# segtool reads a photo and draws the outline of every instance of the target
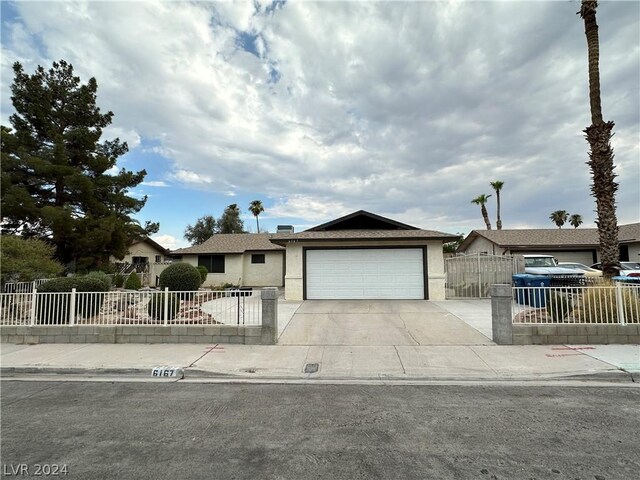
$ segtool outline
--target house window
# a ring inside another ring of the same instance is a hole
[[[254,264],[264,264],[265,262],[265,254],[252,254],[251,259],[251,263]]]
[[[206,266],[208,273],[225,273],[225,255],[198,255],[198,266]]]
[[[132,264],[134,265],[138,265],[147,264],[148,262],[148,257],[134,256],[132,258]]]
[[[156,255],[155,258],[155,262],[158,263],[162,262],[162,256],[160,255]]]

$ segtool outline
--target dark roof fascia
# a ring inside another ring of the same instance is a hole
[[[406,224],[384,217],[362,210],[357,211],[339,218],[314,227],[313,227],[304,231],[322,231],[341,222],[346,221],[361,215],[390,224],[404,230],[419,230],[419,228]]]
[[[275,244],[284,246],[290,243],[330,242],[373,242],[396,241],[405,241],[440,240],[444,242],[455,241],[458,237],[456,236],[430,237],[424,236],[426,237],[378,237],[366,238],[362,237],[340,238],[325,237],[305,238],[297,238],[293,237],[274,239],[270,240]]]

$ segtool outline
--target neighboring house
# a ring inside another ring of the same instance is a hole
[[[173,251],[172,255],[175,261],[182,261],[197,266],[205,266],[209,273],[203,286],[213,286],[227,283],[249,287],[284,286],[284,248],[269,242],[270,234],[217,234],[201,244]]]
[[[145,238],[130,245],[128,252],[122,260],[117,260],[115,261],[129,263],[135,266],[139,266],[147,265],[151,263],[171,262],[170,251],[150,238]]]
[[[569,228],[561,229],[548,229],[473,230],[458,247],[457,253],[484,253],[493,255],[552,254],[561,262],[572,262],[590,265],[600,260],[598,251],[599,239],[597,229],[593,228]],[[619,226],[620,260],[640,262],[640,223]]]
[[[361,210],[302,232],[271,235],[271,241],[286,248],[285,297],[289,300],[318,299],[423,299],[440,300],[445,298],[445,280],[443,250],[443,243],[455,240],[458,236],[436,231],[424,230]]]

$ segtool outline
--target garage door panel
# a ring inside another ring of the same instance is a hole
[[[423,250],[420,248],[412,249],[357,249],[311,250],[306,251],[306,287],[308,299],[424,299],[424,271]]]

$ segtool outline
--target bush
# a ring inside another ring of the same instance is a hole
[[[115,274],[113,279],[113,283],[116,288],[122,288],[124,284],[125,280],[124,276],[122,274],[118,273],[116,274]]]
[[[546,300],[546,311],[553,320],[557,322],[562,322],[572,310],[571,301],[569,294],[550,292],[549,291]]]
[[[110,291],[112,282],[110,277],[105,273],[101,271],[93,271],[88,274],[87,277],[95,278],[103,282],[105,286],[105,290],[103,291]]]
[[[187,263],[175,263],[166,268],[160,275],[159,280],[159,286],[163,291],[166,287],[171,291],[196,291],[200,287],[201,281],[201,275],[197,268]]]
[[[608,322],[617,323],[618,315],[618,302],[615,288],[599,287],[592,287],[584,289],[584,293],[579,300],[579,304],[575,310],[574,315],[577,322],[586,323],[595,323]],[[621,293],[622,306],[625,316],[626,323],[640,323],[640,298],[632,289],[624,288]]]
[[[44,241],[36,239],[28,239],[11,235],[2,235],[0,253],[0,271],[2,284],[15,281],[32,281],[39,278],[48,278],[61,274],[64,269],[63,265],[53,258],[55,253],[55,248]]]
[[[198,266],[197,268],[200,273],[201,279],[201,284],[202,284],[206,281],[208,273],[208,271],[206,267],[201,265],[202,266]]]
[[[165,295],[163,293],[153,295],[150,300],[148,306],[148,312],[151,318],[157,320],[163,320],[164,318]],[[180,300],[176,294],[169,294],[167,298],[168,300],[168,320],[173,320],[176,316],[180,307]]]
[[[138,290],[142,287],[138,274],[134,272],[132,272],[128,277],[125,283],[124,288],[128,290]]]
[[[58,278],[47,281],[38,287],[38,292],[45,293],[61,293],[70,292],[74,288],[79,292],[101,292],[92,295],[90,301],[76,301],[75,314],[87,318],[98,314],[105,296],[101,293],[108,290],[103,279],[88,275],[84,276]],[[40,323],[51,324],[67,323],[69,317],[71,294],[63,295],[38,295],[36,307],[37,316]]]

